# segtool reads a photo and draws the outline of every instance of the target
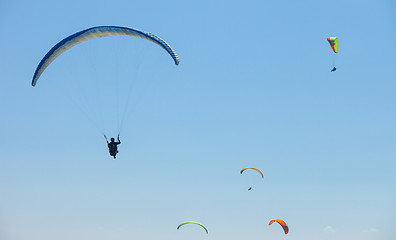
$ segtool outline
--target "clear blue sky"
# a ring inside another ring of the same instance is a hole
[[[360,0],[356,1],[180,1],[18,1],[2,0],[0,4],[0,66],[0,111],[0,240],[125,240],[130,239],[153,240],[240,240],[286,239],[293,240],[396,240],[396,234],[396,5],[395,1]],[[77,46],[57,58],[43,74],[35,88],[30,85],[35,68],[50,48],[65,37],[83,29],[99,25],[116,25],[130,27],[154,33],[168,42],[180,56],[180,66],[175,66],[167,53],[157,46],[144,40],[121,37],[96,39]],[[109,155],[101,130],[112,136],[117,133],[115,108],[123,100],[112,90],[115,84],[120,91],[132,89],[125,122],[122,126],[120,152],[115,162]],[[338,36],[340,45],[335,61],[337,72],[331,73],[333,57],[327,36]],[[279,226],[268,226],[268,221],[279,217],[288,223],[291,232],[285,236]],[[177,224],[189,220],[201,222],[209,229],[207,236],[201,228],[187,225],[176,231]],[[250,171],[242,175],[238,172],[245,166],[259,167],[264,174],[264,180]],[[85,110],[79,103],[103,112],[98,118],[94,110]]]

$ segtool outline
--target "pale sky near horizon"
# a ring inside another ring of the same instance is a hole
[[[129,239],[152,240],[235,240],[240,239],[269,240],[396,240],[396,13],[396,2],[392,0],[334,1],[147,1],[42,1],[2,0],[0,4],[0,24],[2,31],[0,42],[0,111],[0,240],[125,240]],[[180,65],[176,66],[164,50],[152,43],[141,39],[118,37],[95,39],[76,46],[58,57],[45,71],[35,87],[31,86],[32,76],[39,62],[53,46],[67,36],[84,29],[102,25],[114,25],[134,28],[153,33],[168,42],[180,56]],[[120,151],[115,161],[109,156],[103,134],[115,136],[122,121]],[[268,222],[274,218],[284,219],[291,230],[286,236],[279,225],[268,226]],[[335,56],[326,39],[329,35],[339,37],[339,53]],[[180,223],[188,220],[200,222],[207,227],[209,234],[197,226],[187,225],[175,230]],[[240,169],[248,166],[260,168],[264,175],[263,179],[252,171],[239,174]],[[337,72],[330,73],[334,59]]]

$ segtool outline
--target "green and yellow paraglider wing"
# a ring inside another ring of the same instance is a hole
[[[334,53],[338,53],[338,38],[336,37],[328,37],[327,39],[334,52]]]
[[[186,224],[191,224],[189,223],[194,224],[201,226],[206,232],[208,235],[208,231],[205,226],[200,223],[193,221],[187,221],[182,223],[176,228],[178,229],[182,226]]]

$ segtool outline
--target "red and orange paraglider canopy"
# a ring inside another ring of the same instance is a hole
[[[287,233],[288,235],[289,229],[287,225],[283,220],[279,219],[273,219],[275,220],[271,220],[269,223],[269,225],[270,225],[275,222],[279,223],[282,227],[286,235]]]

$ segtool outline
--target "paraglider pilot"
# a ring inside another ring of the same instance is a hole
[[[336,71],[336,67],[332,67],[334,68],[330,71],[332,72]]]
[[[110,156],[113,156],[115,160],[116,156],[116,155],[118,152],[117,144],[118,146],[121,143],[119,138],[119,134],[117,138],[118,142],[115,142],[115,139],[113,138],[112,137],[110,142],[109,142],[106,136],[107,135],[104,135],[107,143],[108,144],[109,152]]]

